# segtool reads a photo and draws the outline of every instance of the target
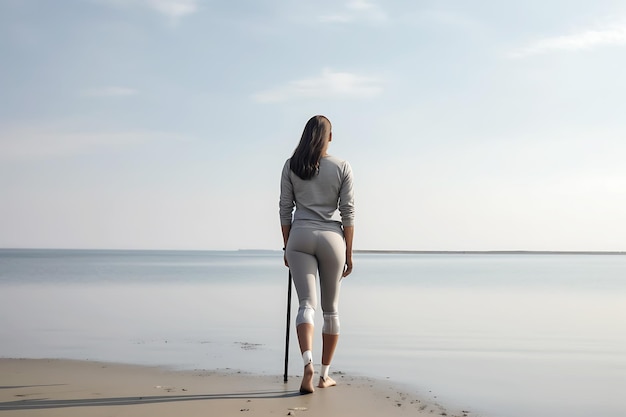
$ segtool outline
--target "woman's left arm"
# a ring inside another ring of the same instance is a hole
[[[339,209],[341,216],[346,246],[346,262],[342,276],[345,277],[351,273],[353,268],[352,255],[352,249],[354,233],[354,220],[355,214],[354,201],[353,178],[352,170],[350,165],[348,162],[344,162],[343,171],[343,179],[339,196]]]
[[[346,246],[346,261],[344,271],[341,277],[346,277],[351,273],[353,268],[352,253],[352,245],[354,234],[354,226],[344,226],[344,235]]]

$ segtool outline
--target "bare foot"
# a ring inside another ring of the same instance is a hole
[[[312,363],[309,363],[304,369],[304,373],[302,381],[300,388],[300,394],[310,394],[314,392],[313,380],[314,372],[314,368]]]
[[[335,382],[332,378],[328,377],[324,379],[323,377],[320,377],[318,385],[319,388],[325,388],[338,385]]]

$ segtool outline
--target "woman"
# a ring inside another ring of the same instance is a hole
[[[330,366],[339,337],[338,301],[341,279],[352,272],[352,246],[354,231],[354,199],[352,170],[348,163],[328,154],[327,149],[332,139],[331,124],[326,117],[318,115],[311,118],[306,125],[299,143],[291,158],[287,160],[282,171],[280,203],[280,218],[285,251],[285,265],[290,268],[299,300],[299,306],[296,322],[297,333],[304,364],[304,374],[300,389],[301,394],[314,393],[312,351],[314,328],[314,314],[317,306],[316,275],[319,271],[323,317],[322,340],[323,344],[319,388],[334,386],[336,382],[328,375]],[[339,209],[340,221],[336,216]]]

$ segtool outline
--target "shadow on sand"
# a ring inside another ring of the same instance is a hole
[[[31,385],[11,386],[0,386],[0,389],[15,389],[24,388],[41,387],[58,386],[62,386],[67,384],[39,384],[37,385]]]
[[[34,399],[5,402],[0,403],[0,411],[28,410],[77,407],[119,406],[144,404],[165,403],[187,401],[232,399],[272,399],[296,397],[302,395],[297,391],[255,391],[244,393],[233,393],[194,395],[171,395],[105,398],[48,400],[50,399]],[[13,387],[0,387],[1,388],[15,388]]]

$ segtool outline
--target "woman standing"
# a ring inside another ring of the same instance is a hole
[[[300,389],[303,394],[314,392],[312,350],[314,330],[314,315],[317,305],[316,276],[319,271],[323,317],[322,340],[322,365],[318,387],[323,388],[336,385],[335,381],[327,375],[339,337],[338,301],[341,279],[352,272],[352,246],[354,231],[354,200],[352,171],[349,163],[328,154],[327,149],[332,140],[331,123],[326,117],[319,115],[311,118],[306,124],[300,141],[291,158],[286,161],[281,175],[280,218],[285,250],[285,265],[290,268],[299,300],[299,306],[296,322],[297,333],[304,364],[304,374]]]

